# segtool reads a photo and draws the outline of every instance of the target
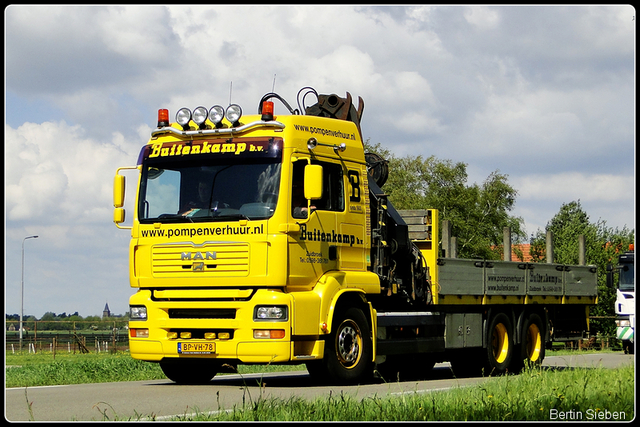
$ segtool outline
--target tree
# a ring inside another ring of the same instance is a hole
[[[595,265],[598,271],[597,275],[598,285],[598,304],[589,311],[592,317],[614,316],[614,303],[616,296],[615,289],[606,287],[606,266],[611,263],[615,264],[617,256],[624,252],[634,240],[634,232],[625,227],[621,230],[607,227],[605,221],[600,220],[595,223],[591,223],[579,200],[562,205],[559,211],[548,223],[545,231],[539,230],[531,239],[532,254],[535,262],[546,262],[546,231],[551,231],[553,235],[554,262],[561,264],[578,264],[578,235],[585,235],[585,261],[587,265]],[[605,336],[615,335],[615,324],[612,318],[598,318],[591,321],[592,333],[599,333]]]
[[[427,158],[408,156],[399,159],[378,144],[372,145],[366,140],[365,151],[376,153],[389,161],[389,178],[384,187],[385,192],[396,209],[421,209],[430,208],[439,210],[440,220],[449,220],[452,225],[452,234],[458,238],[458,253],[460,257],[469,258],[500,259],[502,252],[500,248],[504,227],[510,227],[517,242],[524,239],[522,218],[509,215],[515,204],[517,191],[509,185],[507,175],[493,171],[482,184],[467,185],[468,176],[465,163],[437,159],[434,155]]]

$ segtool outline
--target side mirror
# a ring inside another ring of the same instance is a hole
[[[116,174],[114,178],[113,204],[115,208],[121,208],[124,206],[125,188],[125,177],[122,175]]]
[[[614,288],[613,273],[613,266],[609,263],[606,267],[606,285],[607,287],[612,289]]]
[[[125,200],[125,176],[120,174],[120,170],[134,170],[140,168],[137,166],[120,167],[116,170],[116,174],[114,178],[113,197],[114,212],[113,217],[113,221],[118,228],[125,229],[131,229],[133,226],[120,226],[125,220],[125,209],[123,208]]]
[[[304,194],[306,199],[311,200],[316,200],[322,198],[323,180],[323,170],[322,166],[318,165],[306,165],[304,172]]]
[[[120,207],[118,207],[114,209],[114,211],[113,220],[115,224],[120,224],[124,222],[125,220],[125,212],[124,208]]]

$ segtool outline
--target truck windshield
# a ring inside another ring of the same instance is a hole
[[[142,170],[138,208],[138,217],[141,223],[160,222],[193,222],[267,219],[272,216],[277,204],[280,180],[281,164],[281,144],[272,145],[273,140],[264,140],[254,146],[261,148],[251,152],[246,149],[246,143],[242,143],[245,150],[240,152],[229,149],[226,155],[220,151],[222,143],[210,153],[212,145],[207,146],[209,152],[183,155],[187,145],[174,144],[147,148],[146,152],[141,153]],[[177,150],[175,146],[183,147],[182,156],[175,155]],[[194,143],[189,146],[193,152]],[[166,149],[166,156],[160,154]],[[170,155],[172,147],[174,155]]]
[[[634,264],[628,264],[622,266],[619,270],[620,274],[619,279],[619,289],[622,291],[634,291],[635,285],[634,287],[635,282],[634,277]]]

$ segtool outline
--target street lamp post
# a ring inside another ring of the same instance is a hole
[[[19,342],[20,350],[22,350],[23,342],[23,318],[24,296],[24,242],[28,239],[34,238],[38,238],[37,234],[32,236],[24,237],[22,244],[22,269],[21,292],[21,309],[20,313],[19,332]]]

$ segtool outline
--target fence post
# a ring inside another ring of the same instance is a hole
[[[112,334],[112,345],[113,347],[111,352],[115,354],[117,352],[116,337],[117,329],[116,325],[116,321],[114,319],[114,324]]]

